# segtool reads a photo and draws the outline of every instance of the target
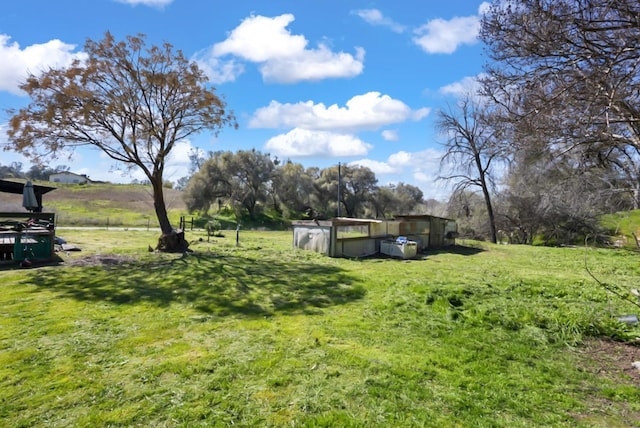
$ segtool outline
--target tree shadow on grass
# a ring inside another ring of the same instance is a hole
[[[426,256],[441,254],[453,254],[465,256],[470,256],[478,254],[484,252],[485,250],[481,248],[468,246],[458,245],[449,246],[436,248],[430,248],[426,250],[423,254]]]
[[[403,259],[396,256],[386,255],[388,254],[378,253],[368,256],[349,258],[353,261],[376,260],[382,261],[385,260],[392,260],[406,263],[410,262],[427,260],[432,256],[442,254],[453,254],[465,256],[470,256],[478,254],[485,251],[484,249],[480,248],[458,245],[454,245],[452,246],[434,248],[428,248],[425,250],[418,252],[416,256],[411,258]]]
[[[149,304],[162,307],[177,304],[187,305],[205,313],[218,315],[243,314],[250,316],[266,316],[278,313],[303,313],[334,305],[343,304],[364,297],[365,289],[359,284],[355,284],[350,275],[338,267],[315,264],[299,260],[284,261],[269,259],[255,260],[237,256],[221,256],[194,253],[171,260],[155,260],[150,262],[126,260],[122,263],[114,263],[37,271],[28,281],[43,290],[52,291],[63,297],[67,297],[83,301],[104,301],[122,305]]]
[[[60,265],[63,261],[57,254],[47,259],[40,259],[26,262],[15,260],[0,260],[0,272],[5,271],[15,270],[29,268],[37,268],[47,266],[55,266]]]

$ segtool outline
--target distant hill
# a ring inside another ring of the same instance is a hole
[[[49,186],[57,188],[43,196],[43,211],[56,213],[58,225],[105,225],[140,226],[147,226],[156,227],[157,223],[153,205],[152,190],[150,185],[100,183],[83,185],[42,182],[33,182],[37,184]],[[181,215],[188,215],[186,207],[182,199],[182,192],[174,189],[165,188],[165,202],[172,222],[178,222]],[[22,195],[0,193],[0,212],[26,212],[22,206]]]

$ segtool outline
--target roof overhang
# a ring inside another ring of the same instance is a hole
[[[5,180],[0,180],[0,192],[18,194],[22,194],[26,182],[22,182]],[[33,186],[34,192],[37,196],[38,194],[42,195],[56,189],[55,187],[43,186],[34,184]]]
[[[0,192],[7,193],[19,194],[23,194],[26,181],[24,182],[4,180],[0,180]],[[36,185],[34,183],[33,187],[34,193],[38,206],[35,210],[35,212],[42,212],[42,195],[56,189],[55,187]]]

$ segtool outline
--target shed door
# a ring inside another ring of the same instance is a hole
[[[429,243],[430,247],[440,247],[444,246],[444,242],[446,221],[445,219],[432,218],[431,221],[430,235],[430,239]]]

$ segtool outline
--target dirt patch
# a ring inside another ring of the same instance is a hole
[[[634,367],[634,363],[640,361],[640,342],[630,343],[623,343],[605,339],[595,339],[587,342],[578,352],[581,356],[581,369],[592,373],[602,378],[604,383],[611,382],[620,385],[632,385],[636,387],[640,386],[640,369]],[[589,411],[572,415],[578,420],[588,426],[606,426],[639,427],[640,413],[632,409],[629,404],[619,400],[613,401],[597,393],[589,399]]]
[[[635,385],[640,386],[640,368],[633,367],[635,362],[640,362],[640,343],[624,343],[603,339],[596,339],[586,343],[586,346],[582,349],[582,353],[593,362],[593,367],[596,371],[596,373],[610,378],[622,380],[626,376],[630,377]]]

